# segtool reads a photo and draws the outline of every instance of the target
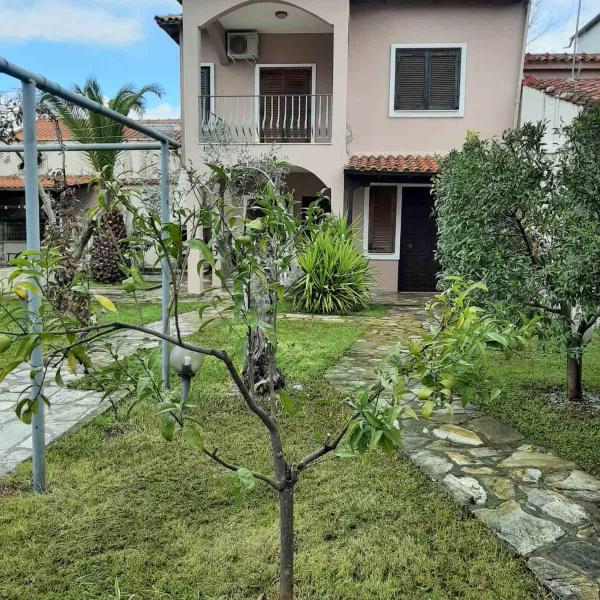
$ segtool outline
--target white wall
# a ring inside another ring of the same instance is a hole
[[[600,21],[594,27],[579,37],[578,44],[578,52],[593,53],[600,53]]]
[[[552,153],[564,142],[563,136],[556,131],[563,126],[570,123],[581,111],[581,107],[552,96],[547,95],[540,91],[529,87],[524,87],[523,92],[520,123],[521,125],[528,122],[548,121],[548,126],[544,141],[548,148],[548,151]]]

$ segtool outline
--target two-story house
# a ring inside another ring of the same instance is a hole
[[[434,289],[437,266],[434,258],[436,229],[432,215],[431,178],[437,169],[436,157],[462,145],[468,130],[489,138],[517,124],[527,19],[528,3],[522,0],[308,0],[280,2],[225,0],[181,0],[182,14],[157,17],[157,23],[180,45],[182,114],[185,159],[201,167],[206,145],[224,139],[246,145],[253,151],[263,152],[266,144],[276,143],[291,166],[288,183],[298,206],[307,205],[323,187],[329,191],[332,211],[359,223],[363,245],[378,287],[385,290],[420,291]],[[189,268],[189,291],[198,291],[201,285],[195,268]]]

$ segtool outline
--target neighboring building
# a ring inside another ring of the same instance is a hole
[[[431,178],[437,169],[436,157],[460,146],[471,129],[489,138],[517,124],[526,31],[527,2],[518,0],[424,0],[418,3],[407,0],[306,0],[286,3],[239,0],[181,0],[184,14],[156,17],[157,23],[180,45],[184,157],[200,169],[205,147],[226,135],[235,143],[246,144],[253,152],[262,153],[267,145],[275,142],[292,167],[287,184],[294,193],[297,207],[307,203],[323,188],[328,189],[334,214],[345,214],[362,225],[362,241],[378,286],[386,290],[418,291],[434,289],[437,266],[434,256],[436,229],[432,215]],[[195,268],[189,268],[189,291],[200,291],[200,281]]]
[[[597,53],[579,53],[575,55],[566,53],[556,54],[545,53],[533,54],[529,53],[525,55],[524,66],[524,76],[530,75],[538,79],[569,79],[573,78],[573,62],[575,62],[575,78],[580,79],[600,79],[600,51]]]
[[[577,48],[579,52],[592,53],[600,53],[600,12],[581,28],[580,28],[576,35],[577,39]],[[574,39],[570,40],[573,44]]]
[[[22,159],[16,153],[2,153],[0,157],[0,264],[4,264],[24,250],[26,246],[25,231],[25,205],[23,168]],[[75,189],[75,196],[79,209],[83,212],[93,205],[96,196],[89,186],[93,174],[84,154],[77,152],[67,152],[63,154],[58,152],[41,152],[40,156],[39,169],[41,173],[49,175],[62,169],[64,155],[67,185]],[[120,155],[116,171],[119,178],[134,187],[155,181],[159,159],[159,151],[132,151],[124,152]],[[73,141],[68,131],[61,123],[59,133],[52,122],[47,120],[37,120],[36,125],[37,142],[44,143],[61,141]],[[170,120],[143,120],[139,121],[177,139],[181,133],[180,121],[175,118]],[[125,141],[148,141],[146,137],[134,130],[125,129]],[[43,180],[45,190],[52,195],[57,192],[57,184],[52,178],[48,177]],[[44,213],[40,212],[42,229],[44,225]]]
[[[520,123],[546,121],[548,125],[545,141],[549,152],[553,152],[565,141],[559,130],[564,126],[568,124],[587,106],[596,106],[600,104],[600,79],[537,79],[527,74],[524,79],[521,108]]]

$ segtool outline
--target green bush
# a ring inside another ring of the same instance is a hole
[[[289,290],[289,297],[295,308],[316,314],[344,314],[364,309],[369,304],[370,298],[369,286],[371,281],[367,259],[354,245],[354,230],[346,223],[345,219],[336,219],[329,217],[317,227],[309,231],[297,258],[302,274]]]

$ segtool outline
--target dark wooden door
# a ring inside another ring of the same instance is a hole
[[[436,286],[436,275],[439,270],[439,265],[435,259],[436,239],[437,233],[435,219],[432,214],[433,210],[433,201],[429,187],[403,187],[402,195],[401,237],[398,287],[399,291],[434,291]]]
[[[310,142],[312,130],[312,96],[312,72],[311,68],[295,67],[284,68],[260,68],[260,120],[261,142]]]

